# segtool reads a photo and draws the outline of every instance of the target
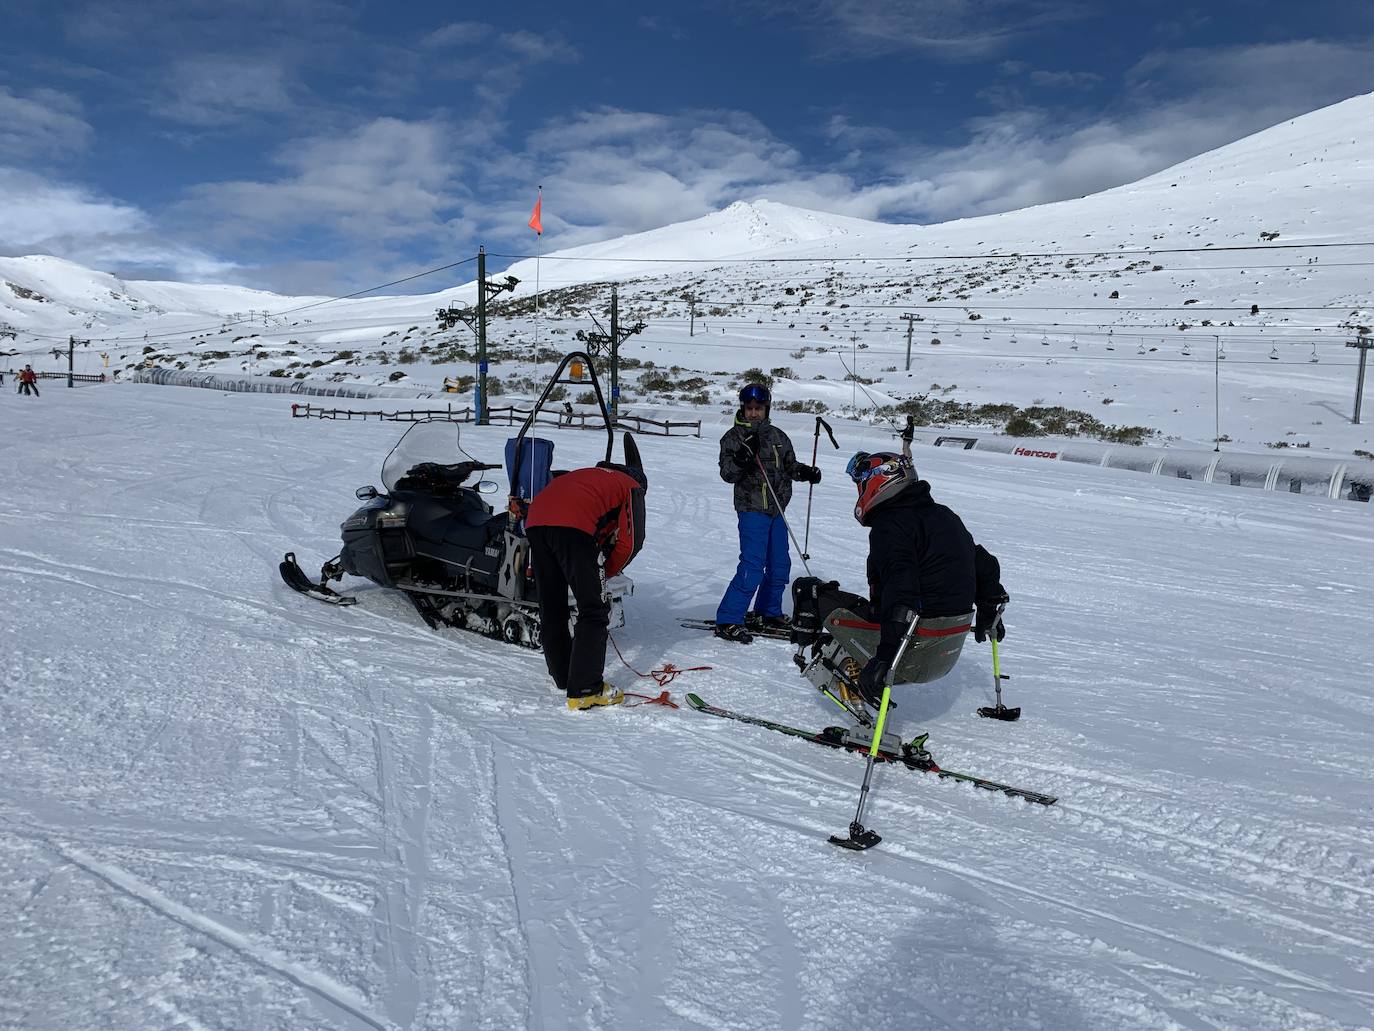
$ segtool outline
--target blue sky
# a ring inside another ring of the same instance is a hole
[[[929,222],[1014,208],[1116,186],[1284,119],[1374,88],[1374,4],[1344,0],[1214,0],[1208,3],[1066,0],[742,0],[635,8],[607,3],[511,5],[341,0],[0,0],[0,254],[52,253],[126,276],[237,282],[289,292],[345,292],[489,250],[531,249],[526,222],[537,183],[545,186],[545,250],[646,230],[758,197],[875,220]]]

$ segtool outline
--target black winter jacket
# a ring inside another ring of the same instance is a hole
[[[735,425],[723,435],[720,441],[719,467],[721,479],[734,485],[733,500],[736,512],[760,512],[775,516],[787,507],[792,495],[792,482],[801,478],[798,474],[799,465],[790,439],[784,431],[772,425],[767,416],[758,425],[759,453],[768,476],[768,490],[764,485],[757,463],[751,461],[745,468],[735,458],[745,449],[744,441],[752,432],[749,424],[743,421],[742,411],[737,411]]]
[[[947,507],[932,500],[929,482],[922,480],[874,509],[869,518],[870,533],[867,569],[870,586],[873,619],[882,625],[878,658],[891,662],[906,628],[899,611],[903,606],[929,617],[960,615],[973,612],[975,605],[994,604],[1003,596],[998,560],[972,538],[959,516]]]

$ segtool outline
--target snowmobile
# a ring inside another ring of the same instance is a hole
[[[580,358],[590,373],[607,431],[606,465],[615,443],[612,423],[588,356],[576,352],[564,359],[521,429],[505,446],[511,489],[506,511],[495,512],[481,495],[500,491],[500,484],[491,480],[469,481],[475,474],[502,467],[477,461],[462,449],[458,425],[444,420],[419,421],[408,429],[383,462],[381,477],[386,492],[367,485],[355,493],[365,503],[341,524],[341,553],[323,564],[318,582],[311,581],[290,552],[278,566],[284,583],[299,593],[335,605],[355,605],[357,598],[328,586],[348,573],[405,593],[430,628],[447,625],[537,649],[541,644],[538,604],[522,520],[529,501],[551,478],[553,442],[526,436],[555,385],[563,381],[585,386],[587,381],[560,379],[571,359]],[[624,626],[623,598],[633,592],[633,582],[622,574],[606,580],[612,628]],[[640,467],[638,449],[627,431],[624,435],[625,465]]]

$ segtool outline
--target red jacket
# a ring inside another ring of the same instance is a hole
[[[18,377],[20,383],[25,383],[32,384],[36,383],[37,378],[36,374],[31,370],[26,369],[19,372]]]
[[[614,470],[598,468],[583,468],[570,471],[554,478],[531,501],[525,521],[526,528],[538,526],[555,526],[579,529],[592,537],[600,551],[606,555],[605,570],[607,577],[620,573],[643,545],[643,491],[631,476]]]

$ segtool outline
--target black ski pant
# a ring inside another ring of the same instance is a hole
[[[572,698],[599,693],[602,687],[610,611],[609,602],[605,599],[597,548],[591,535],[572,527],[538,526],[527,529],[540,613],[542,645],[548,671],[559,688]],[[570,635],[568,595],[570,588],[578,609],[575,630]]]
[[[40,396],[38,390],[37,385],[26,382],[21,382],[19,391],[21,395],[27,394],[31,392],[35,396]]]

